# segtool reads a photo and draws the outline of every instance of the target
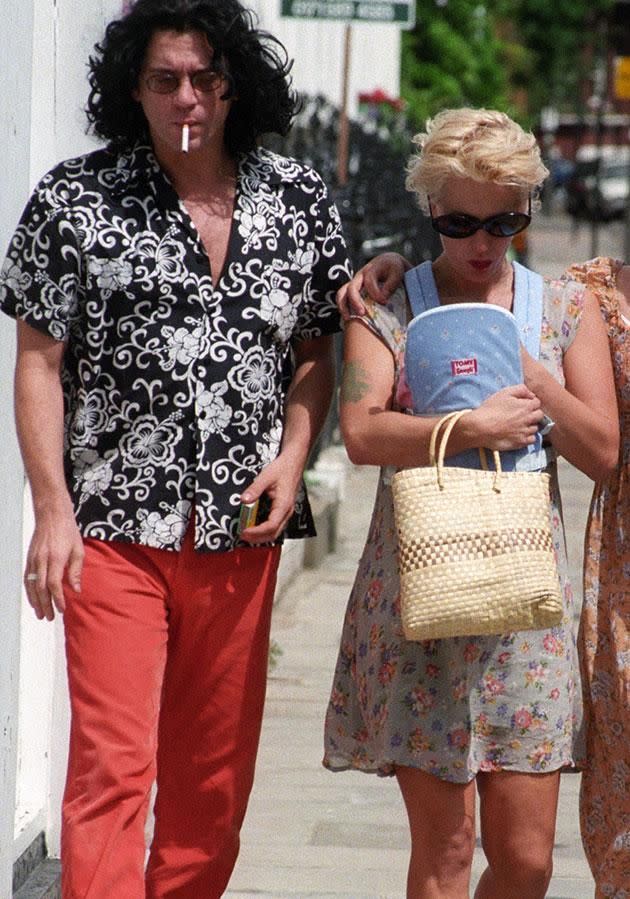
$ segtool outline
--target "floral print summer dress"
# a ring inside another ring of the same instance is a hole
[[[581,693],[577,677],[577,653],[573,629],[574,605],[568,574],[555,464],[551,467],[553,532],[566,611],[561,625],[553,629],[504,634],[500,636],[472,636],[420,642],[405,641],[400,618],[396,536],[390,480],[393,469],[382,469],[367,540],[347,608],[326,720],[324,765],[331,770],[356,769],[390,776],[397,765],[415,767],[451,782],[468,783],[479,772],[499,771],[548,772],[581,762]],[[583,302],[583,287],[546,281],[540,360],[562,384],[562,358],[577,333]],[[391,349],[399,382],[409,313],[405,293],[399,289],[386,306],[371,305],[363,321]]]
[[[630,895],[630,321],[626,321],[620,312],[615,282],[622,263],[608,258],[599,258],[569,269],[567,276],[585,282],[597,298],[607,327],[611,350],[620,418],[621,438],[619,465],[612,475],[595,486],[588,522],[584,574],[584,601],[579,641],[583,680],[587,744],[587,764],[582,779],[580,812],[583,844],[597,885],[596,896],[614,899],[629,899]]]

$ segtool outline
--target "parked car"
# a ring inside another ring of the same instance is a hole
[[[595,213],[605,220],[623,218],[624,216],[630,193],[630,161],[626,163],[605,163],[600,174],[599,189],[593,188],[593,201]]]
[[[566,186],[566,208],[568,213],[574,217],[588,220],[605,221],[623,218],[630,193],[630,154],[620,154],[616,156],[606,156],[586,158],[576,160],[575,168]]]

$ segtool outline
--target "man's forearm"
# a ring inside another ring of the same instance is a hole
[[[62,349],[53,345],[49,355],[19,341],[15,377],[15,413],[17,433],[23,461],[29,481],[36,514],[48,508],[59,508],[71,504],[65,480],[63,461],[63,397],[58,364]]]
[[[18,320],[18,346],[15,379],[15,408],[17,431],[24,463],[30,483],[35,519],[35,524],[25,561],[25,587],[28,599],[38,618],[54,619],[55,611],[63,612],[66,606],[63,579],[66,575],[71,589],[80,592],[83,548],[64,474],[63,454],[64,407],[60,371],[64,345]]]
[[[285,410],[285,419],[283,431],[282,452],[294,457],[301,470],[305,467],[310,451],[326,420],[335,383],[335,368],[332,343],[332,338],[321,338],[310,342],[308,346],[298,358],[295,374],[288,392]]]

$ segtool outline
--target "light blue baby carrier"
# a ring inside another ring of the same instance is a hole
[[[430,262],[425,262],[405,273],[405,285],[413,316],[407,330],[405,358],[405,375],[411,393],[414,414],[433,416],[465,408],[476,408],[489,396],[502,388],[524,382],[519,347],[519,339],[533,358],[538,359],[542,323],[543,277],[514,262],[514,314],[492,304],[471,302],[441,306]],[[554,457],[552,449],[542,447],[542,435],[538,433],[534,444],[521,450],[500,453],[504,470],[536,471],[544,469]],[[474,468],[481,467],[477,449],[449,457],[445,464]]]

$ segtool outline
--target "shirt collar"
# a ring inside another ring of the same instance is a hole
[[[121,196],[138,187],[148,188],[157,197],[168,184],[168,180],[160,166],[150,146],[142,143],[137,143],[131,147],[115,153],[115,171],[112,192]]]
[[[149,190],[158,201],[172,200],[174,191],[167,176],[159,164],[150,145],[138,143],[130,148],[117,153],[115,167],[115,178],[112,188],[112,192],[122,195],[135,188],[142,187]],[[281,156],[263,148],[257,148],[243,155],[239,159],[239,179],[248,181],[255,187],[267,187],[272,190],[282,185],[299,184],[308,180],[307,169],[295,160]]]
[[[241,176],[263,184],[273,185],[302,183],[308,180],[307,169],[300,163],[293,159],[282,156],[263,148],[258,148],[241,157],[240,170]]]

